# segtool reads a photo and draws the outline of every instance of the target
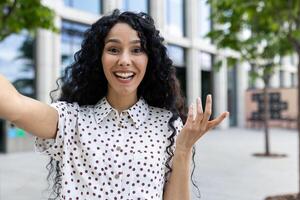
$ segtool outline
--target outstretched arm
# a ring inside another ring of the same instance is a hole
[[[57,125],[58,119],[58,114],[56,110],[50,106],[44,103],[38,101],[34,99],[21,95],[14,87],[5,77],[0,74],[0,118],[2,118],[12,122],[17,126],[36,136],[43,138],[55,138],[56,134]]]
[[[211,114],[212,106],[212,102],[211,95],[208,95],[206,101],[205,111],[203,114],[200,98],[197,99],[197,113],[194,118],[193,111],[193,106],[190,106],[187,120],[184,126],[178,136],[176,140],[176,146],[173,159],[172,167],[172,171],[169,180],[165,186],[164,195],[164,200],[190,200],[190,190],[189,183],[191,158],[192,152],[192,148],[199,138],[203,136],[206,132],[215,127],[219,124],[227,117],[229,113],[227,112],[222,113],[220,116],[213,120],[209,121]]]

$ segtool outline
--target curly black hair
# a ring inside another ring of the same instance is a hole
[[[92,25],[84,34],[84,38],[79,51],[74,54],[74,62],[64,70],[64,74],[56,81],[57,85],[56,89],[50,92],[52,102],[57,100],[72,103],[76,102],[79,106],[88,105],[94,105],[101,99],[107,95],[108,82],[104,74],[101,58],[104,47],[104,40],[111,29],[116,23],[126,23],[136,30],[141,41],[141,46],[148,56],[148,60],[145,75],[137,90],[137,96],[141,97],[151,106],[163,108],[172,112],[172,117],[168,120],[168,125],[172,132],[169,138],[169,144],[166,149],[169,156],[165,164],[167,168],[166,177],[173,171],[170,166],[170,162],[174,154],[172,147],[174,144],[174,138],[176,134],[176,130],[174,126],[174,121],[180,117],[184,124],[186,120],[186,110],[185,101],[181,91],[179,82],[176,76],[175,68],[172,64],[172,60],[168,56],[166,46],[163,44],[164,38],[160,36],[159,31],[155,28],[154,21],[148,14],[142,12],[138,13],[130,12],[121,12],[117,9],[110,14],[102,17]],[[61,188],[61,173],[58,161],[51,158],[47,166],[49,173],[47,177],[48,182],[54,181],[52,188],[51,199],[58,199]],[[194,172],[195,166],[194,158],[195,154],[195,148],[192,155],[193,167],[191,177],[193,185],[199,190],[192,177]],[[58,99],[52,96],[52,95],[61,89]]]

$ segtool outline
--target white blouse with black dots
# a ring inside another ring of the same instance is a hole
[[[142,97],[135,105],[119,114],[115,109],[111,107],[104,96],[95,106],[80,106],[76,103],[68,103],[61,101],[51,104],[59,112],[59,119],[56,139],[46,139],[36,138],[36,150],[46,154],[58,161],[62,172],[62,187],[60,199],[76,200],[74,199],[87,200],[99,199],[108,200],[117,200],[121,199],[128,200],[159,200],[163,199],[163,189],[165,182],[165,173],[167,169],[165,163],[168,156],[166,152],[166,147],[170,144],[168,138],[172,132],[168,126],[168,122],[172,115],[170,111],[160,108],[149,106]],[[182,122],[179,117],[174,124],[178,135],[182,127]],[[175,149],[175,142],[172,148]]]

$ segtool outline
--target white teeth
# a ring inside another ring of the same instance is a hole
[[[115,74],[120,77],[124,78],[128,78],[134,75],[134,73],[132,72],[126,73],[116,72]]]

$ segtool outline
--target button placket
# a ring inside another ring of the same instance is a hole
[[[117,128],[118,126],[118,131],[116,132],[118,141],[115,142],[116,147],[115,145],[116,154],[117,154],[120,156],[116,157],[116,163],[117,167],[119,165],[122,167],[116,169],[114,177],[117,182],[121,184],[122,180],[123,168],[122,163],[124,158],[123,152],[123,148],[122,148],[124,141],[123,142],[124,122],[124,115],[122,111],[119,116],[118,121]]]

